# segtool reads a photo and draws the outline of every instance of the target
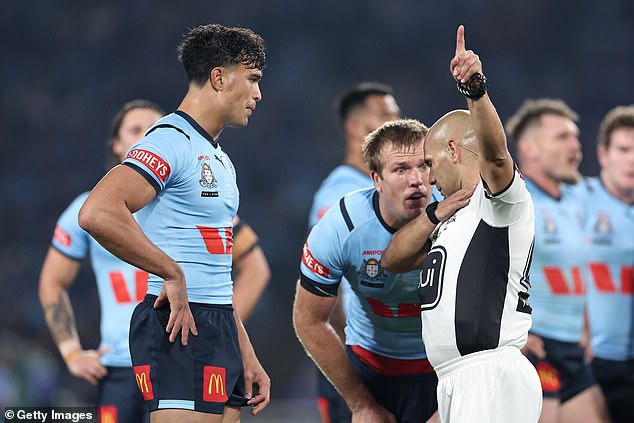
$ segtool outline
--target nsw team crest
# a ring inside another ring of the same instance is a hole
[[[217,180],[214,175],[212,170],[208,163],[203,163],[201,173],[201,177],[199,181],[200,185],[204,188],[217,188],[218,184]]]
[[[361,275],[362,279],[366,279],[373,282],[386,279],[386,275],[380,265],[379,261],[374,258],[371,258],[367,260],[364,259],[360,269],[358,273]]]

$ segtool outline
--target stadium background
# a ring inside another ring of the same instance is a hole
[[[567,0],[394,1],[366,0],[193,2],[141,1],[4,1],[0,14],[0,147],[0,405],[69,405],[90,401],[95,392],[88,384],[68,375],[48,333],[37,297],[38,275],[57,217],[76,195],[91,188],[103,174],[110,118],[125,101],[139,97],[155,100],[170,112],[177,107],[186,89],[186,80],[174,50],[186,28],[211,22],[251,27],[266,40],[268,65],[261,85],[263,97],[247,129],[225,129],[220,140],[237,167],[241,198],[240,215],[256,229],[273,271],[271,284],[247,327],[256,350],[273,381],[273,401],[312,397],[314,390],[312,370],[291,328],[291,307],[308,210],[319,181],[341,160],[344,145],[334,117],[333,101],[339,93],[361,80],[377,80],[393,85],[404,115],[430,124],[447,111],[465,106],[448,73],[458,23],[466,24],[466,45],[480,54],[491,85],[491,95],[504,122],[526,97],[561,97],[580,114],[584,157],[582,173],[596,176],[595,139],[600,119],[613,105],[634,103],[634,3],[626,0],[579,1]],[[87,348],[98,344],[98,297],[88,265],[84,267],[71,291],[81,338]]]

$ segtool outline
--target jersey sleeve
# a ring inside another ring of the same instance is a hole
[[[482,184],[477,188],[476,193],[482,188],[483,192],[480,198],[482,202],[483,216],[483,220],[493,226],[498,227],[507,226],[523,218],[526,213],[533,213],[533,206],[531,198],[523,178],[519,171],[515,170],[514,177],[510,185],[505,189],[499,193],[492,195],[487,194],[483,188]]]
[[[140,173],[155,189],[158,194],[168,185],[179,180],[183,172],[187,171],[187,159],[191,157],[191,144],[183,132],[167,127],[156,129],[143,138],[129,150],[123,163]]]
[[[56,224],[51,244],[56,249],[65,256],[75,260],[82,260],[87,256],[89,249],[89,234],[79,226],[78,219],[79,212],[89,193],[83,193],[74,200],[60,216]]]
[[[302,254],[300,282],[304,288],[319,296],[336,296],[341,279],[345,270],[343,263],[342,254],[344,247],[345,235],[349,232],[346,228],[345,233],[342,229],[345,224],[343,216],[337,207],[332,207],[312,229],[304,245]]]

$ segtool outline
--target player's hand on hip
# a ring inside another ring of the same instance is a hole
[[[525,355],[533,355],[537,357],[537,358],[541,360],[546,358],[546,353],[544,347],[543,341],[541,337],[529,333],[526,345],[520,351]]]
[[[255,356],[249,358],[245,358],[243,362],[244,368],[245,392],[245,396],[248,398],[247,405],[251,406],[251,414],[255,416],[265,408],[270,401],[270,394],[271,382],[269,377]],[[253,397],[253,387],[254,383],[258,387],[257,394]]]
[[[170,316],[166,328],[166,332],[170,333],[169,341],[174,343],[180,331],[182,344],[187,345],[190,331],[196,337],[198,334],[195,322],[188,302],[185,279],[182,277],[171,279],[165,279],[163,283],[162,290],[154,304],[154,308],[159,308],[168,300],[170,307]]]
[[[74,376],[82,378],[94,385],[97,385],[100,380],[107,375],[107,370],[100,362],[101,356],[108,350],[105,348],[100,348],[97,350],[76,350],[69,353],[65,356],[65,361],[69,371]]]
[[[458,81],[465,83],[476,73],[482,73],[482,64],[478,55],[471,50],[466,50],[465,46],[464,25],[459,25],[457,32],[455,54],[450,63],[450,70],[453,76]]]
[[[386,409],[375,402],[374,404],[360,409],[353,413],[351,423],[397,423],[395,416]]]

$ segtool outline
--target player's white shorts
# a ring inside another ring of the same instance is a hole
[[[541,385],[536,370],[517,348],[509,346],[475,353],[449,362],[435,368],[439,379],[437,393],[439,414],[442,423],[479,423],[537,423],[540,415],[542,404],[542,394]]]

